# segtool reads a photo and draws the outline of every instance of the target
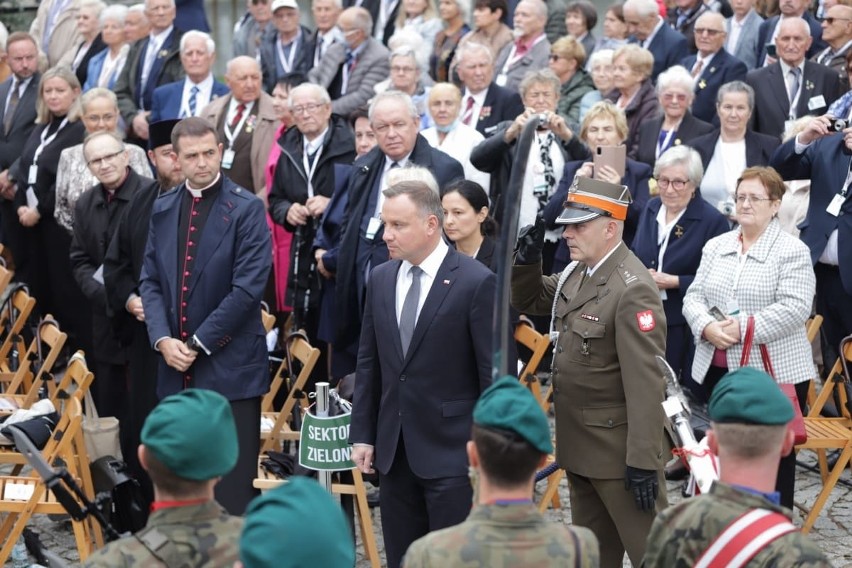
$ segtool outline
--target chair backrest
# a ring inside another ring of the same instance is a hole
[[[824,320],[822,315],[817,314],[810,318],[809,318],[806,324],[806,334],[808,342],[813,342],[817,337],[822,324]]]
[[[54,401],[55,405],[63,399],[68,398],[78,400],[81,405],[93,380],[93,374],[89,369],[85,358],[85,354],[82,350],[78,350],[71,358],[63,376],[56,388],[56,393]]]
[[[0,262],[0,293],[2,293],[10,283],[14,275],[13,271],[7,268],[4,262]],[[2,253],[2,248],[0,248],[0,253]],[[0,260],[2,260],[1,256]]]
[[[3,305],[0,311],[0,327],[5,328],[6,334],[0,347],[0,360],[6,360],[15,342],[18,338],[35,306],[36,300],[22,287],[13,292],[7,303]]]
[[[268,333],[274,328],[276,320],[275,316],[268,312],[267,310],[263,309],[261,313],[262,323],[266,333]]]
[[[529,322],[521,321],[515,328],[514,337],[516,341],[532,351],[530,358],[519,374],[519,381],[530,390],[546,412],[549,405],[546,399],[546,395],[542,395],[540,384],[536,375],[541,362],[551,345],[548,336],[537,332]]]
[[[809,417],[820,417],[827,402],[831,399],[835,407],[834,411],[829,408],[827,411],[828,415],[834,415],[852,421],[852,411],[848,391],[852,378],[849,374],[849,361],[852,361],[852,334],[842,340],[839,347],[840,354],[824,383],[818,395],[810,406],[808,414]]]
[[[60,329],[58,324],[51,314],[47,314],[39,324],[37,336],[33,340],[35,357],[37,361],[38,346],[37,342],[41,342],[42,351],[41,364],[35,369],[34,388],[30,390],[24,403],[30,405],[34,402],[42,382],[47,385],[48,397],[55,401],[55,395],[57,388],[52,372],[54,366],[64,347],[67,340],[67,334]],[[48,348],[45,354],[44,348]]]

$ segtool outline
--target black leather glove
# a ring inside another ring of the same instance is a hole
[[[633,492],[637,508],[642,511],[653,511],[655,506],[655,501],[659,491],[658,482],[657,471],[653,470],[646,470],[627,466],[625,474],[625,489]]]
[[[534,224],[523,227],[519,234],[516,245],[516,250],[515,265],[529,265],[541,262],[544,243],[545,229],[545,223],[543,217],[537,216]]]

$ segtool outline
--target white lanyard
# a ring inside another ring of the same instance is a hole
[[[63,119],[63,120],[57,130],[45,140],[49,128],[44,129],[41,134],[41,141],[35,152],[32,164],[33,166],[37,165],[38,160],[45,147],[53,142],[59,133],[68,123],[68,117]]]
[[[510,67],[525,56],[539,43],[547,37],[543,32],[533,43],[525,53],[521,55],[517,55],[517,43],[514,43],[507,59],[502,69],[502,74],[508,74]]]
[[[671,128],[667,133],[664,139],[660,143],[659,136],[657,143],[655,157],[659,160],[660,155],[668,148],[672,138],[676,132],[677,128]]]
[[[245,122],[250,114],[251,107],[247,104],[244,113],[241,119],[233,131],[230,130],[230,126],[227,119],[223,129],[225,136],[228,142],[228,149],[232,150],[237,136],[241,131]]]
[[[280,62],[285,73],[290,73],[292,70],[296,52],[298,48],[301,37],[301,29],[297,36],[290,44],[290,50],[289,57],[285,56],[284,47],[283,43],[279,37],[275,43],[277,48]]]
[[[305,169],[307,180],[307,190],[309,198],[314,196],[314,192],[312,184],[312,179],[320,159],[323,149],[323,145],[321,144],[315,153],[313,162],[311,163],[307,149],[307,143],[303,152],[303,165]]]

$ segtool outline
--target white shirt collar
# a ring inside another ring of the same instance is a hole
[[[787,64],[783,60],[779,58],[778,62],[780,64],[783,76],[786,79],[792,67]],[[800,70],[802,78],[804,74],[805,59],[803,59],[796,67]]]
[[[444,260],[449,249],[448,245],[444,241],[442,237],[435,248],[419,265],[419,266],[430,279],[434,280],[440,267]],[[402,274],[407,275],[412,265],[409,261],[404,260],[400,268]]]
[[[385,173],[390,169],[392,164],[395,162],[397,163],[399,167],[405,167],[408,163],[411,153],[409,153],[403,158],[399,160],[394,160],[387,156],[385,156],[385,160],[384,171]]]
[[[326,127],[326,129],[312,141],[308,141],[307,139],[303,137],[305,150],[309,155],[314,153],[321,147],[330,127]]]
[[[642,47],[647,48],[653,40],[659,31],[665,23],[664,19],[658,16],[658,23],[652,31],[644,42],[642,42]]]
[[[184,91],[188,93],[191,90],[192,86],[197,86],[201,92],[206,92],[212,90],[214,79],[212,73],[209,73],[205,79],[198,83],[193,83],[188,76],[185,79],[184,87]]]
[[[231,97],[228,110],[228,118],[232,117],[236,111],[237,106],[242,103],[233,97]],[[250,101],[252,102],[243,103],[241,104],[245,104],[245,112],[249,113],[253,107],[256,101]]]
[[[470,95],[473,97],[475,105],[481,107],[483,104],[488,92],[489,86],[484,89],[478,93],[475,94],[471,93],[466,87],[462,101],[462,109],[465,109],[467,99]]]
[[[216,184],[219,180],[221,176],[221,170],[217,175],[213,182],[212,182],[205,187],[204,188],[196,189],[191,188],[187,179],[185,186],[188,192],[195,198],[200,198],[203,196],[203,192],[211,187]]]
[[[607,253],[595,266],[587,266],[587,274],[590,278],[594,273],[600,266],[602,266],[611,255],[622,246],[622,242],[620,242]]]
[[[702,67],[702,71],[708,68],[710,62],[715,56],[719,52],[717,51],[703,58],[700,52],[696,53],[697,61],[702,61],[703,65]]]
[[[158,50],[161,49],[163,44],[169,35],[173,30],[173,26],[169,26],[168,28],[158,34],[154,34],[152,31],[149,35],[149,40],[155,43]]]

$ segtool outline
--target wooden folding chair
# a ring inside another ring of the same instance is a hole
[[[36,473],[24,476],[16,475],[0,476],[0,513],[5,513],[5,518],[0,526],[0,540],[3,544],[0,550],[0,563],[5,563],[33,514],[62,514],[66,511],[57,501],[55,496]],[[71,398],[67,402],[53,436],[42,452],[45,462],[52,464],[59,458],[65,463],[71,476],[75,478],[86,494],[93,497],[94,493],[88,466],[88,462],[81,436],[82,406],[79,400]],[[81,521],[72,521],[72,526],[81,562],[85,560],[97,546],[103,544],[100,529],[92,518]]]
[[[819,335],[819,331],[824,320],[823,316],[817,314],[807,320],[806,325],[806,336],[809,344],[814,344],[813,343]],[[816,397],[816,390],[815,381],[810,381],[807,399],[807,403],[809,407],[814,404]]]
[[[53,366],[61,353],[67,339],[67,335],[59,329],[58,324],[49,313],[42,320],[39,324],[38,332],[27,349],[22,349],[23,339],[18,351],[25,354],[17,370],[13,371],[8,367],[7,362],[0,362],[0,382],[9,382],[2,397],[14,399],[19,408],[28,408],[37,400],[39,392],[43,384],[47,387],[49,398],[55,402],[55,395],[57,390],[52,373]]]
[[[0,361],[7,361],[10,353],[18,341],[21,333],[37,301],[22,286],[13,292],[7,302],[0,309],[0,327],[5,333],[0,349]]]
[[[804,420],[808,437],[806,442],[796,447],[796,450],[813,450],[817,455],[823,487],[808,514],[802,529],[806,533],[810,531],[838,480],[852,458],[852,417],[850,413],[846,388],[849,384],[850,379],[847,361],[852,360],[852,335],[843,339],[840,345],[840,356],[831,371],[815,401]],[[839,416],[835,418],[821,417],[822,409],[830,398],[834,399]],[[829,470],[826,454],[827,450],[839,450],[840,454],[834,466]]]
[[[4,292],[6,288],[11,282],[14,275],[14,272],[7,267],[5,260],[2,256],[0,256],[0,294]],[[2,254],[4,245],[0,244],[0,255]]]
[[[531,357],[519,374],[519,379],[523,385],[527,387],[539,402],[546,414],[551,406],[552,386],[551,384],[543,396],[540,382],[537,375],[538,368],[546,353],[550,350],[551,344],[548,336],[537,332],[528,320],[521,320],[515,328],[514,337],[516,341],[532,351]]]
[[[276,320],[275,316],[273,315],[265,309],[262,309],[261,315],[262,319],[262,323],[266,333],[268,334],[274,328]]]
[[[262,416],[272,421],[274,425],[269,432],[261,431],[262,446],[261,453],[271,450],[278,450],[281,442],[285,440],[299,440],[299,432],[292,430],[290,420],[295,406],[297,402],[296,393],[301,393],[320,355],[319,349],[312,347],[303,336],[293,335],[286,342],[286,347],[289,351],[290,359],[301,363],[301,370],[294,381],[290,374],[290,363],[287,357],[281,363],[272,382],[271,389],[262,402],[262,407],[268,402],[267,407],[271,407],[272,400],[285,381],[289,382],[288,394],[279,412],[271,411],[262,412]],[[302,408],[307,407],[307,399],[303,397]]]
[[[550,505],[555,509],[561,508],[561,502],[558,492],[559,484],[565,476],[565,471],[561,468],[557,468],[546,477],[547,482],[546,487],[541,499],[538,504],[538,508],[541,513],[545,512]],[[552,466],[555,462],[555,456],[551,454],[548,457],[544,468]]]

